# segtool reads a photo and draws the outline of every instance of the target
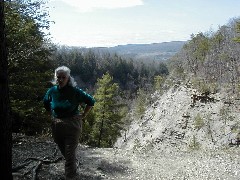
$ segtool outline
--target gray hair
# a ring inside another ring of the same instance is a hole
[[[56,85],[57,83],[57,74],[59,71],[63,71],[69,79],[68,85],[73,86],[71,87],[75,87],[77,84],[73,77],[70,75],[71,70],[67,67],[65,66],[61,66],[55,69],[54,80],[52,82],[53,85]]]

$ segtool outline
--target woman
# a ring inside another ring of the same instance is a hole
[[[65,173],[66,179],[71,179],[77,176],[76,154],[76,150],[78,143],[79,138],[81,131],[82,120],[83,120],[94,105],[95,101],[93,97],[82,90],[76,87],[76,83],[73,77],[71,77],[69,68],[65,66],[61,66],[55,70],[54,83],[53,81],[54,86],[49,89],[46,94],[44,98],[44,106],[47,111],[51,111],[52,117],[53,117],[52,128],[53,139],[58,146],[61,152],[65,159]],[[79,105],[83,103],[86,104],[83,113],[80,114]]]

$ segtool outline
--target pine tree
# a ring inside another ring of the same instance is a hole
[[[52,51],[52,45],[48,43],[47,38],[43,32],[44,29],[49,27],[49,21],[47,21],[48,16],[42,6],[42,2],[34,1],[17,0],[15,1],[6,1],[4,11],[6,27],[6,41],[8,52],[8,63],[9,83],[10,101],[11,107],[10,112],[13,118],[13,131],[18,132],[20,131],[29,135],[33,135],[37,133],[42,133],[43,130],[47,130],[50,120],[44,113],[45,112],[41,101],[48,86],[48,81],[52,79],[53,63],[49,57]]]
[[[110,75],[109,73],[103,75],[101,79],[98,79],[97,83],[98,89],[97,89],[95,94],[96,104],[94,108],[95,114],[95,121],[92,133],[92,136],[95,141],[95,143],[99,147],[111,147],[120,133],[121,127],[121,117],[119,112],[120,108],[120,106],[118,102],[118,92],[119,88],[117,83],[113,83],[113,79]]]

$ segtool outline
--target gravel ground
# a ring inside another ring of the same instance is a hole
[[[239,149],[230,149],[225,151],[205,152],[196,151],[190,152],[186,152],[174,151],[167,153],[162,152],[158,151],[145,153],[139,152],[134,153],[130,151],[126,152],[125,150],[110,150],[104,151],[104,160],[110,164],[114,164],[120,168],[115,171],[110,168],[106,167],[106,170],[103,166],[103,171],[105,176],[104,179],[132,179],[147,180],[145,179],[154,180],[181,180],[224,180],[236,180],[240,179],[240,164]],[[97,152],[98,150],[94,151]]]
[[[239,153],[240,151],[238,147],[234,147],[223,150],[200,152],[202,151],[195,151],[183,152],[179,150],[170,150],[166,151],[156,150],[147,152],[108,148],[91,148],[79,145],[78,148],[77,155],[80,164],[79,169],[80,179],[85,180],[97,180],[108,179],[125,180],[129,179],[138,180],[189,180],[236,180],[240,179],[240,160]],[[28,140],[15,143],[13,147],[13,167],[15,167],[23,162],[26,158],[33,157],[40,159],[43,159],[49,156],[52,156],[56,149],[56,145],[51,141],[33,139],[29,142]],[[49,179],[56,180],[64,179],[64,160],[60,160],[54,163],[44,164],[39,168],[36,179],[43,180]],[[14,179],[20,179],[22,180],[33,179],[32,169],[36,167],[39,161],[34,160],[27,166],[22,168],[16,172],[14,172]],[[58,152],[54,158],[55,159],[62,156]]]
[[[135,170],[133,179],[152,179],[181,180],[187,179],[190,180],[215,180],[219,179],[230,180],[236,180],[240,179],[240,165],[239,150],[229,150],[231,151],[201,152],[198,151],[194,152],[177,152],[167,153],[153,152],[147,155],[137,155],[132,159],[134,170]]]

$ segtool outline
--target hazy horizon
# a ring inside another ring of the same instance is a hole
[[[119,45],[136,44],[147,44],[177,41],[186,41],[190,39],[191,34],[196,34],[200,32],[215,31],[221,26],[227,24],[230,19],[239,18],[239,13],[240,1],[230,0],[183,0],[180,2],[177,0],[170,0],[168,1],[160,0],[89,0],[49,0],[48,6],[49,8],[50,20],[56,22],[49,25],[53,43],[61,45],[87,47],[111,47]]]

